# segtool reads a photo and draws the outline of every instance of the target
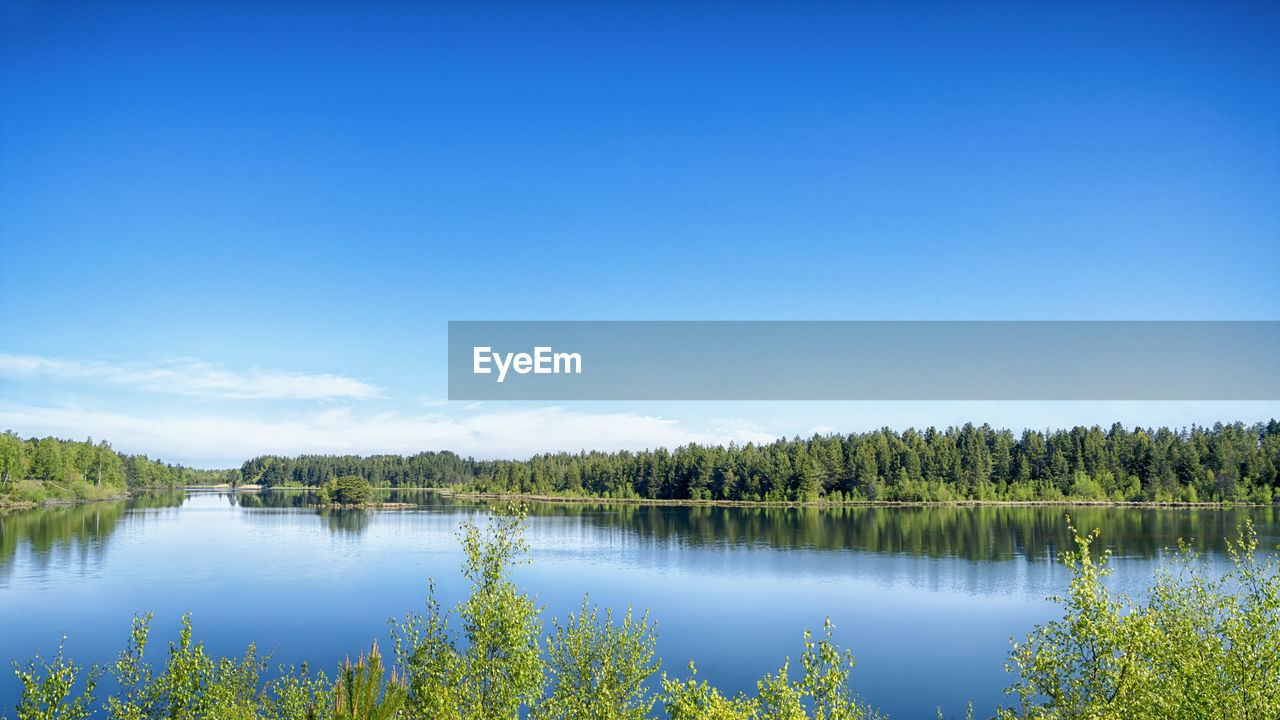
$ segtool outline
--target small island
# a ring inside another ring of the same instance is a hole
[[[316,507],[341,508],[364,508],[369,507],[386,508],[413,507],[414,503],[399,503],[377,502],[372,500],[374,489],[369,481],[357,475],[346,475],[341,477],[331,478],[322,483],[319,490]]]

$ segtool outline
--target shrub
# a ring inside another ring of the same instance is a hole
[[[356,475],[348,475],[328,480],[320,488],[320,504],[360,505],[369,502],[373,494],[373,486],[366,480]]]
[[[1073,483],[1068,492],[1071,497],[1084,500],[1095,500],[1105,498],[1105,495],[1099,484],[1092,479],[1088,474],[1082,471],[1079,471],[1074,474]]]
[[[101,672],[96,666],[86,673],[85,668],[63,658],[64,635],[54,658],[47,661],[38,655],[23,667],[16,662],[12,664],[22,686],[22,692],[16,708],[18,720],[82,720],[91,717],[95,691]],[[83,688],[76,694],[76,688],[83,679]]]
[[[1252,502],[1262,504],[1271,504],[1273,501],[1273,491],[1270,486],[1263,484],[1255,488],[1250,498]]]
[[[541,609],[509,579],[513,567],[526,562],[527,545],[524,539],[523,511],[509,509],[492,513],[484,529],[470,521],[463,523],[458,536],[466,556],[461,571],[471,586],[469,597],[446,614],[436,602],[434,581],[430,581],[426,614],[409,614],[404,621],[391,623],[396,653],[409,693],[406,705],[409,718],[506,720],[543,695],[544,668],[541,659]],[[451,614],[456,617],[462,630],[456,634],[449,626]]]
[[[825,622],[825,639],[815,642],[808,628],[804,633],[804,651],[801,657],[803,676],[794,680],[789,677],[790,664],[786,662],[776,674],[768,674],[757,683],[758,695],[752,699],[740,693],[730,699],[705,682],[695,682],[696,668],[690,663],[691,677],[685,681],[669,680],[664,673],[662,701],[671,720],[803,720],[810,718],[825,720],[875,720],[882,717],[879,712],[861,703],[848,686],[848,676],[854,664],[852,653],[832,643],[833,626],[829,619]]]
[[[339,673],[334,688],[334,709],[333,720],[391,720],[399,715],[407,696],[407,689],[397,677],[394,668],[389,682],[384,681],[384,670],[376,641],[372,645],[368,660],[361,654],[354,666],[348,659]],[[315,712],[309,714],[309,718],[315,718]]]
[[[84,667],[62,659],[61,645],[53,661],[29,661],[25,668],[14,666],[23,688],[16,708],[19,720],[77,720],[104,715],[94,709],[106,709],[105,716],[118,720],[219,718],[229,720],[269,718],[277,720],[303,720],[314,716],[314,707],[328,707],[325,676],[308,677],[305,665],[299,674],[289,668],[275,679],[265,680],[270,658],[258,655],[251,644],[240,660],[208,657],[201,643],[193,642],[189,617],[183,616],[178,642],[171,643],[163,666],[158,672],[145,660],[151,615],[135,618],[127,648],[109,668],[118,691],[97,706],[94,694],[103,670],[96,665],[86,673]]]
[[[12,484],[11,495],[15,501],[24,502],[41,502],[48,498],[48,494],[43,482],[28,479],[18,481]]]
[[[1074,574],[1067,598],[1054,598],[1067,609],[1063,619],[1035,629],[1024,643],[1015,643],[1008,671],[1020,673],[1021,680],[1006,691],[1020,699],[1018,710],[1001,710],[1001,718],[1166,720],[1212,718],[1243,720],[1280,717],[1280,569],[1275,555],[1260,563],[1255,557],[1256,533],[1247,521],[1228,549],[1235,569],[1220,578],[1212,578],[1198,556],[1182,541],[1168,568],[1159,572],[1155,584],[1142,603],[1111,594],[1104,583],[1108,551],[1095,561],[1090,549],[1098,534],[1076,535],[1076,550],[1063,553],[1062,561]]]
[[[327,699],[327,683],[322,673],[314,678],[309,677],[305,665],[297,675],[289,668],[278,678],[265,680],[271,656],[260,656],[252,643],[241,659],[213,658],[207,655],[202,644],[193,641],[189,615],[183,615],[178,641],[171,642],[162,669],[157,673],[145,659],[151,614],[135,619],[128,647],[110,668],[121,691],[107,700],[110,717],[132,720],[136,718],[302,718],[310,716],[309,710]]]
[[[556,633],[547,639],[548,653],[547,666],[551,681],[551,693],[536,705],[531,717],[535,720],[591,720],[607,718],[611,720],[642,720],[649,717],[655,700],[648,695],[646,683],[658,669],[659,661],[654,660],[656,637],[646,614],[635,620],[629,608],[619,625],[614,623],[611,609],[606,611],[602,621],[599,617],[598,608],[587,604],[585,597],[582,608],[577,614],[571,614],[564,625],[556,624]]]

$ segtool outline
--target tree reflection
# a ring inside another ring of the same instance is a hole
[[[852,550],[884,554],[989,562],[1021,557],[1049,561],[1072,544],[1064,517],[1069,514],[1081,530],[1101,529],[1104,541],[1117,557],[1154,558],[1182,537],[1196,551],[1217,555],[1225,553],[1225,537],[1233,537],[1240,522],[1249,517],[1258,530],[1260,546],[1268,549],[1280,543],[1280,507],[1198,508],[1038,505],[864,506],[854,507],[742,507],[550,502],[528,504],[531,518],[569,518],[600,531],[630,533],[644,540],[694,547],[760,546],[780,550]],[[117,528],[129,522],[141,522],[156,509],[177,508],[191,495],[180,490],[139,493],[127,500],[29,509],[0,511],[0,581],[7,581],[16,553],[27,552],[36,568],[56,562],[77,562],[89,567],[99,562],[107,541]],[[218,491],[230,505],[249,510],[274,509],[316,514],[333,533],[363,534],[378,510],[316,508],[313,490],[273,490],[257,492]],[[444,497],[420,490],[379,490],[377,500],[431,505],[440,513],[482,512],[490,503]]]
[[[179,507],[184,501],[184,491],[163,490],[151,492],[138,492],[127,500],[109,501],[0,511],[0,579],[7,581],[13,558],[21,550],[29,556],[31,564],[42,569],[54,563],[75,563],[91,565],[99,562],[108,540],[130,511]],[[135,513],[132,517],[143,518],[147,513]]]
[[[355,508],[319,508],[318,513],[326,520],[328,529],[332,532],[337,533],[358,535],[363,533],[370,523],[374,511]]]
[[[1114,554],[1121,557],[1154,558],[1182,537],[1197,551],[1219,554],[1225,552],[1225,538],[1234,536],[1239,523],[1249,517],[1260,531],[1262,546],[1271,547],[1280,541],[1277,530],[1280,509],[1271,506],[1218,509],[1043,505],[1026,506],[994,505],[819,507],[742,507],[700,506],[690,507],[595,503],[589,504],[541,503],[530,506],[532,517],[575,517],[603,529],[625,529],[642,537],[692,546],[723,545],[762,545],[775,549],[848,550],[938,558],[954,557],[974,561],[996,561],[1019,557],[1052,560],[1073,541],[1064,519],[1069,513],[1078,528],[1098,528]]]

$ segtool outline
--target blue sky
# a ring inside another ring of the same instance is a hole
[[[1277,404],[853,403],[606,403],[465,405],[444,402],[446,321],[461,319],[1280,319],[1280,9],[1262,4],[1098,4],[1094,9],[886,2],[842,9],[775,4],[419,7],[371,3],[72,4],[4,1],[0,8],[0,422],[21,434],[108,438],[118,448],[204,466],[231,465],[256,452],[396,452],[448,448],[486,456],[524,455],[542,449],[617,448],[960,422],[1039,427],[1099,422],[1183,423],[1279,416]]]

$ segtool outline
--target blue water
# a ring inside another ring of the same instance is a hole
[[[856,654],[852,683],[865,701],[899,719],[962,716],[969,700],[980,715],[992,713],[1013,678],[1002,670],[1011,642],[1062,613],[1044,597],[1064,592],[1069,576],[1052,558],[1069,543],[1064,516],[1069,511],[1082,529],[1098,527],[1115,554],[1116,587],[1138,593],[1162,562],[1159,549],[1191,536],[1210,563],[1225,566],[1223,540],[1245,516],[1252,518],[1265,548],[1280,542],[1280,515],[1275,508],[1240,510],[1005,507],[810,509],[696,508],[545,504],[532,506],[529,522],[530,562],[515,577],[545,605],[545,624],[577,608],[585,594],[604,607],[648,609],[657,624],[664,671],[682,677],[693,658],[702,677],[726,691],[754,691],[755,681],[801,651],[801,632],[832,617],[838,642]],[[133,614],[154,611],[156,661],[184,611],[192,615],[196,637],[215,653],[238,655],[251,641],[288,665],[308,661],[327,672],[377,639],[389,643],[387,620],[421,608],[429,576],[437,579],[439,598],[446,607],[462,599],[461,552],[453,534],[461,520],[484,509],[423,492],[400,492],[393,499],[421,503],[415,508],[341,512],[308,508],[303,491],[251,493],[193,490],[111,503],[0,513],[0,655],[7,659],[53,652],[65,632],[67,653],[78,661],[107,662],[124,647]],[[0,675],[0,708],[8,715],[20,691],[14,676]]]

